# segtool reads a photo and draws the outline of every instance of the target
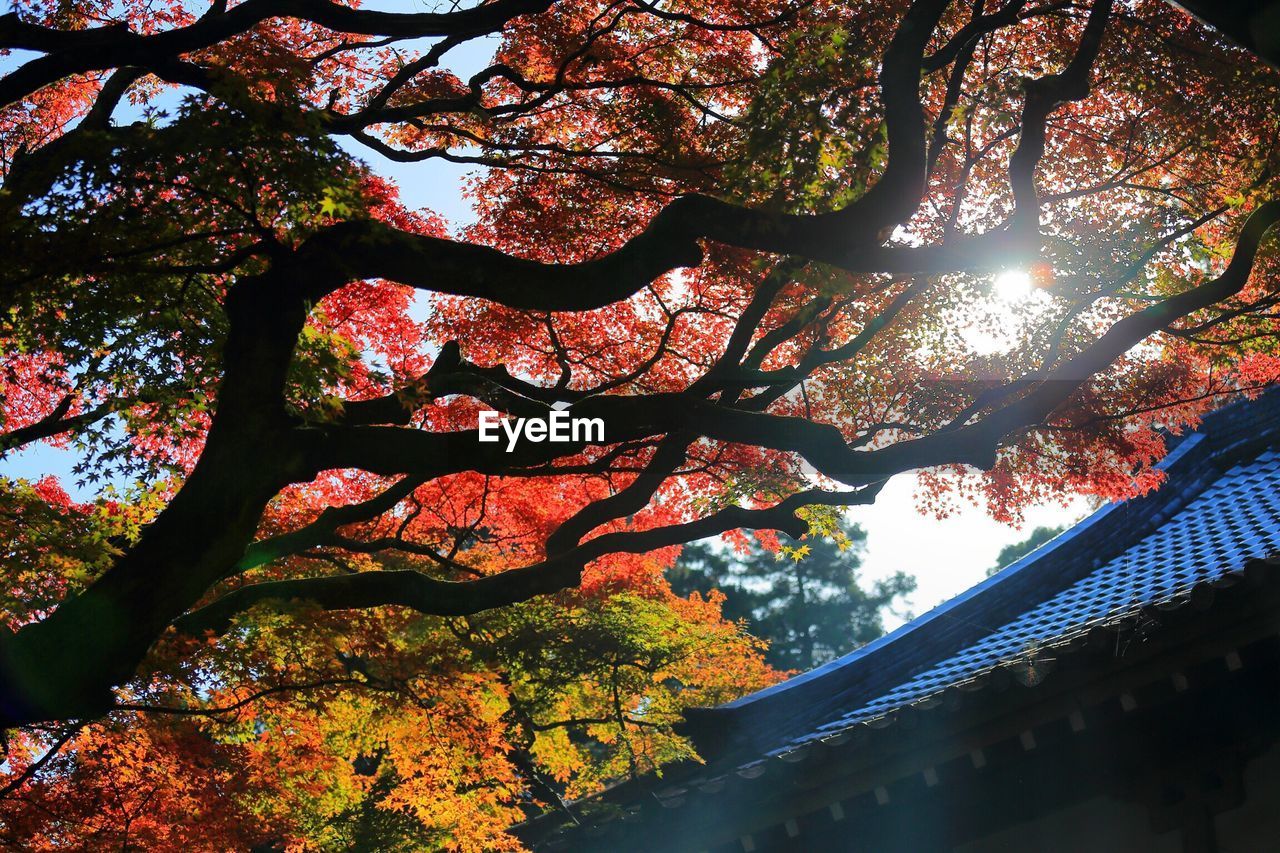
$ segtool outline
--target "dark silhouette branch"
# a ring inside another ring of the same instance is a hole
[[[252,607],[271,600],[311,602],[330,611],[394,605],[408,607],[425,614],[447,616],[468,615],[576,586],[587,563],[610,553],[641,553],[740,528],[780,530],[796,537],[803,535],[809,525],[795,515],[799,509],[818,504],[846,506],[873,501],[879,485],[850,492],[801,491],[771,507],[760,509],[729,507],[693,522],[641,531],[604,534],[543,562],[468,581],[441,581],[412,570],[359,572],[354,574],[252,584],[234,591],[174,622],[176,630],[197,636],[225,633],[235,616]]]
[[[11,430],[0,434],[0,457],[10,451],[24,446],[33,442],[76,431],[104,418],[120,407],[116,401],[109,401],[74,415],[68,415],[75,400],[71,395],[66,395],[49,414],[29,425]]]
[[[346,34],[405,38],[474,35],[496,32],[516,16],[545,12],[555,0],[500,0],[450,12],[438,13],[414,12],[399,13],[360,9],[325,0],[249,0],[232,8],[207,14],[190,25],[148,35],[133,33],[125,23],[81,30],[60,30],[26,22],[15,12],[0,16],[0,47],[45,53],[0,78],[0,109],[68,76],[131,65],[150,70],[187,54],[206,49],[273,18],[295,18]]]

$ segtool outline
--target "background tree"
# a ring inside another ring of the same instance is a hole
[[[718,589],[724,596],[722,611],[726,619],[744,620],[749,632],[769,643],[765,661],[781,670],[808,670],[867,643],[884,633],[883,615],[899,598],[916,590],[915,579],[901,572],[874,583],[869,590],[858,584],[858,571],[865,551],[866,533],[859,526],[844,524],[832,536],[799,540],[779,536],[780,550],[771,551],[751,542],[744,554],[699,543],[685,547],[675,565],[667,573],[673,591],[682,596],[696,591],[705,596]]]
[[[1060,534],[1065,530],[1065,526],[1037,526],[1026,538],[1017,542],[1004,546],[997,555],[995,564],[987,570],[987,577],[991,576]]]
[[[366,825],[465,850],[511,846],[504,825],[557,799],[689,754],[669,726],[687,704],[719,701],[775,678],[712,601],[676,597],[661,575],[679,543],[752,529],[821,535],[833,508],[872,501],[889,476],[919,470],[929,501],[976,493],[1005,520],[1029,502],[1068,490],[1115,498],[1156,486],[1164,438],[1221,400],[1277,379],[1275,254],[1264,241],[1277,218],[1276,73],[1165,3],[758,0],[501,0],[439,12],[383,12],[343,2],[22,0],[0,19],[0,301],[0,450],[74,445],[90,495],[75,501],[50,477],[2,483],[0,727],[8,733],[0,829],[16,848],[335,846],[369,808],[395,817]],[[437,159],[471,166],[476,223],[463,229],[405,205],[353,149],[408,163]],[[523,443],[513,452],[476,440],[480,408],[530,418],[563,407],[606,423],[603,442]],[[464,79],[449,68],[461,45],[492,36],[492,62]]]

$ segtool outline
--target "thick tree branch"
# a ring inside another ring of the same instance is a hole
[[[239,574],[286,556],[299,553],[325,543],[342,526],[375,518],[391,510],[428,479],[422,475],[404,478],[371,499],[358,503],[324,509],[314,521],[298,530],[254,542],[246,550],[244,555],[228,574]]]
[[[968,464],[981,468],[989,467],[1002,440],[1044,420],[1090,378],[1135,345],[1174,322],[1237,293],[1246,283],[1262,236],[1280,216],[1280,202],[1269,202],[1250,215],[1230,264],[1220,278],[1164,300],[1117,322],[1095,342],[1040,380],[1034,390],[985,419],[964,428],[905,441],[874,450],[855,450],[836,427],[795,417],[787,417],[720,406],[691,393],[596,397],[577,402],[570,411],[576,417],[598,417],[604,420],[606,441],[612,443],[680,432],[728,442],[797,453],[822,474],[850,485],[865,485],[908,470],[948,464]],[[356,467],[386,475],[418,470],[430,460],[448,459],[460,469],[494,473],[540,464],[582,451],[582,445],[520,444],[512,454],[479,442],[476,431],[430,434],[390,427],[333,428],[314,448],[313,465],[321,467]],[[913,292],[909,288],[881,315],[886,324]],[[873,323],[865,332],[872,334],[881,327]]]
[[[1090,74],[1101,47],[1113,0],[1096,0],[1089,14],[1078,49],[1066,67],[1060,73],[1026,81],[1019,143],[1009,161],[1009,178],[1015,201],[1015,212],[1009,229],[1016,240],[1038,250],[1039,230],[1039,203],[1035,179],[1036,168],[1045,153],[1048,117],[1062,104],[1085,99],[1090,91]]]
[[[475,35],[496,32],[514,17],[546,11],[555,0],[500,0],[450,12],[385,12],[355,8],[326,0],[250,0],[224,11],[214,10],[190,25],[150,35],[135,34],[124,24],[80,30],[60,30],[26,22],[15,12],[0,16],[0,47],[46,53],[0,78],[0,109],[68,76],[127,66],[153,69],[247,31],[272,18],[290,18],[310,22],[339,33],[406,38]]]
[[[109,415],[119,407],[114,401],[109,401],[75,415],[67,416],[75,399],[70,395],[65,395],[52,412],[34,423],[0,434],[0,457],[10,451],[33,442],[78,430]]]
[[[310,282],[322,294],[352,280],[382,278],[438,292],[489,299],[512,307],[545,311],[578,311],[598,308],[626,298],[665,273],[678,268],[697,266],[703,257],[690,223],[696,220],[696,209],[711,201],[689,196],[672,204],[650,222],[647,228],[616,250],[597,259],[574,264],[548,264],[511,256],[489,247],[408,233],[374,220],[351,221],[334,225],[309,238],[299,251],[299,262],[310,270]]]
[[[273,600],[305,600],[332,611],[393,605],[404,606],[429,615],[460,616],[521,602],[538,595],[553,593],[576,585],[586,564],[609,553],[641,553],[737,529],[777,529],[799,538],[807,531],[807,523],[795,515],[799,509],[817,504],[848,506],[873,501],[879,485],[851,492],[804,491],[791,496],[771,507],[760,509],[729,507],[697,521],[642,531],[605,534],[543,562],[466,582],[441,581],[411,570],[362,572],[356,574],[255,584],[241,588],[175,621],[174,627],[181,632],[198,636],[225,633],[236,615],[256,605]]]

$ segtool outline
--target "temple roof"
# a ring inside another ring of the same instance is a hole
[[[1066,646],[1096,628],[1126,621],[1141,631],[1143,620],[1158,621],[1151,613],[1187,603],[1195,590],[1230,583],[1248,561],[1280,552],[1280,393],[1274,392],[1212,412],[1197,431],[1183,437],[1159,466],[1167,476],[1161,488],[1145,496],[1109,505],[980,584],[879,639],[821,667],[720,707],[690,711],[689,732],[713,764],[763,762],[860,725],[888,726],[899,708],[927,705],[950,688],[981,690],[987,677],[997,672],[1031,685],[1051,674],[1056,648]]]

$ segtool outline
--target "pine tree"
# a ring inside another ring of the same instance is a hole
[[[865,552],[866,532],[855,524],[842,527],[843,537],[812,539],[801,542],[780,536],[784,548],[776,555],[755,544],[745,557],[703,542],[687,547],[668,576],[675,592],[685,595],[695,591],[704,594],[718,588],[725,596],[723,611],[726,618],[744,620],[749,632],[771,643],[765,659],[777,668],[807,670],[837,657],[884,634],[883,614],[899,597],[915,591],[916,580],[901,571],[866,588],[858,583],[858,574]],[[798,551],[804,554],[799,560],[788,557]]]
[[[996,558],[996,564],[987,570],[987,577],[992,576],[1014,562],[1060,534],[1067,528],[1064,524],[1057,526],[1037,526],[1028,537],[1020,541],[1008,545],[1001,549]]]

